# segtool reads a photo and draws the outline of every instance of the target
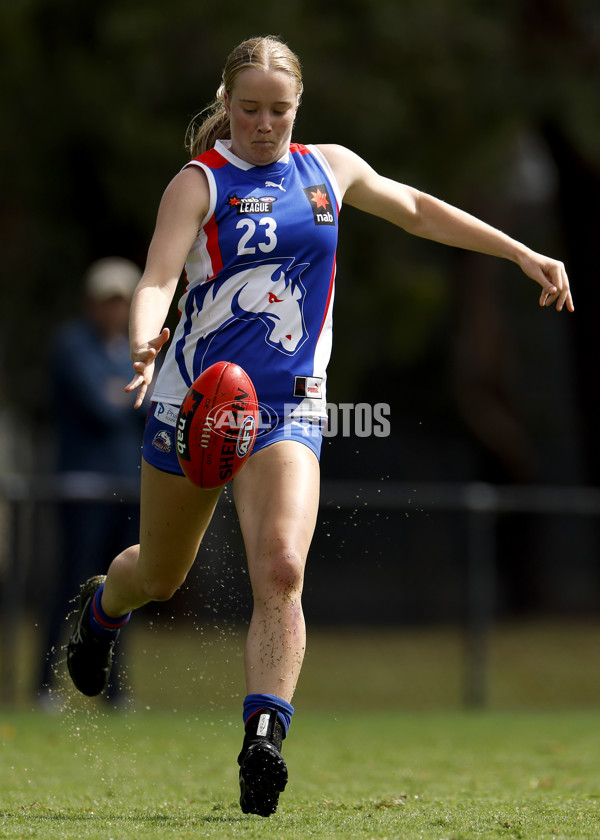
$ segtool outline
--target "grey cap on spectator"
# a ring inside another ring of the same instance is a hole
[[[116,297],[122,297],[128,300],[132,297],[135,288],[142,274],[140,268],[130,260],[119,257],[107,257],[94,262],[87,271],[84,278],[86,295],[92,300],[101,301]]]

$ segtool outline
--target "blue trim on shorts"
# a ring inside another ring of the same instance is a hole
[[[178,460],[176,450],[176,421],[178,406],[156,403],[152,403],[147,419],[143,439],[142,456],[147,463],[163,471],[178,475],[184,475]],[[257,452],[274,443],[285,440],[292,440],[303,444],[309,448],[319,460],[322,446],[324,421],[318,419],[312,420],[304,418],[299,420],[287,418],[264,432],[259,431],[250,457]]]
[[[258,434],[253,447],[252,454],[276,442],[287,440],[292,440],[304,444],[314,453],[318,460],[320,459],[323,437],[323,423],[320,419],[312,420],[304,418],[299,420],[289,418],[280,422],[268,431]]]

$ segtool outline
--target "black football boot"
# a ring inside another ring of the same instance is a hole
[[[246,725],[246,732],[241,752],[238,758],[240,790],[240,805],[243,812],[268,817],[276,811],[280,794],[285,788],[288,778],[286,763],[281,754],[282,743],[284,736],[284,729],[275,710],[263,709],[251,716]]]
[[[68,643],[67,652],[67,666],[73,682],[77,689],[85,695],[94,696],[101,693],[107,687],[113,660],[113,651],[116,638],[103,638],[94,634],[90,627],[90,610],[93,597],[106,578],[100,575],[90,578],[81,588],[76,623]]]

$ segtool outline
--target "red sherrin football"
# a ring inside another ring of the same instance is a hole
[[[206,489],[219,487],[227,483],[241,468],[251,453],[258,429],[259,413],[256,393],[251,379],[242,368],[232,363],[223,361],[214,364],[203,372],[190,387],[179,409],[176,431],[176,444],[178,459],[183,472],[192,483]]]

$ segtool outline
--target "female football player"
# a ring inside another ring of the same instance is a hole
[[[162,198],[145,270],[132,300],[130,338],[134,375],[126,390],[137,392],[135,405],[139,408],[152,381],[157,356],[170,337],[164,321],[184,268],[187,284],[179,304],[180,320],[153,389],[153,403],[143,445],[140,541],[114,559],[106,577],[93,578],[82,587],[78,617],[68,648],[68,666],[75,685],[88,696],[100,693],[108,681],[115,638],[133,610],[152,600],[168,600],[185,580],[213,514],[220,490],[200,489],[183,477],[173,443],[176,412],[190,384],[207,367],[220,359],[238,363],[253,378],[259,401],[272,411],[247,463],[233,480],[234,499],[242,530],[254,602],[245,653],[247,695],[244,704],[245,737],[239,758],[242,811],[268,816],[275,811],[288,774],[280,750],[293,714],[292,700],[305,652],[305,628],[301,600],[305,563],[316,522],[319,492],[319,460],[325,404],[325,380],[331,345],[331,324],[339,211],[343,202],[388,221],[410,234],[510,260],[541,287],[539,305],[574,311],[568,280],[563,263],[538,253],[470,215],[416,189],[385,178],[349,149],[336,145],[301,145],[290,140],[303,88],[299,59],[278,38],[262,37],[242,42],[228,57],[215,103],[189,131],[190,162],[172,179]]]

